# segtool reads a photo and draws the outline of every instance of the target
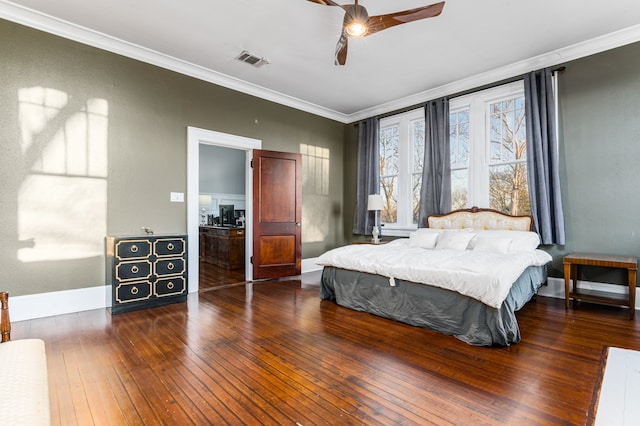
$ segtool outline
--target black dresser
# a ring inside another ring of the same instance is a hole
[[[188,288],[187,261],[187,235],[145,235],[144,236],[106,237],[106,264],[107,285],[112,284],[112,314],[186,301]]]

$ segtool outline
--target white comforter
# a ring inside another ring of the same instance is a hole
[[[504,254],[463,250],[444,250],[426,249],[409,245],[408,239],[398,239],[382,245],[359,244],[346,246],[330,250],[319,257],[316,263],[325,266],[329,266],[381,275],[387,277],[435,286],[455,291],[478,300],[494,308],[499,308],[506,298],[512,285],[528,266],[543,266],[553,259],[549,254],[541,250]]]

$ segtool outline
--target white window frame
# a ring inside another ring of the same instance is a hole
[[[524,82],[521,80],[451,99],[449,105],[450,114],[469,108],[469,137],[470,141],[469,154],[469,169],[468,174],[469,178],[467,206],[489,207],[490,201],[489,192],[490,140],[490,123],[489,104],[512,98],[524,96]]]
[[[408,236],[410,232],[417,229],[417,224],[413,224],[412,193],[412,185],[413,165],[412,161],[413,149],[412,145],[414,128],[412,125],[415,121],[424,121],[424,107],[380,119],[379,124],[380,131],[388,127],[398,126],[399,130],[399,157],[398,162],[399,172],[397,185],[398,191],[397,198],[397,223],[383,223],[382,231],[381,235],[392,236]]]

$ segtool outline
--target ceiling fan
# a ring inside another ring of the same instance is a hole
[[[393,26],[418,20],[438,16],[441,12],[444,6],[444,1],[430,5],[413,9],[377,16],[369,16],[366,8],[358,4],[358,0],[353,4],[340,5],[331,0],[307,0],[314,3],[330,6],[337,6],[343,9],[345,13],[343,22],[342,33],[336,47],[335,58],[335,65],[344,65],[346,62],[348,43],[348,37],[362,37],[370,35]]]

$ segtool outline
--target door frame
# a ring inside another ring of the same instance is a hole
[[[245,190],[246,204],[245,215],[246,219],[245,246],[245,254],[253,254],[253,208],[251,200],[253,199],[253,170],[251,166],[251,161],[253,157],[253,149],[261,149],[262,145],[261,140],[194,127],[187,126],[187,193],[186,198],[187,206],[188,262],[188,293],[198,292],[199,286],[199,226],[200,222],[199,203],[199,144],[211,145],[243,150],[245,151]],[[245,281],[253,281],[253,273],[250,255],[245,255]]]

